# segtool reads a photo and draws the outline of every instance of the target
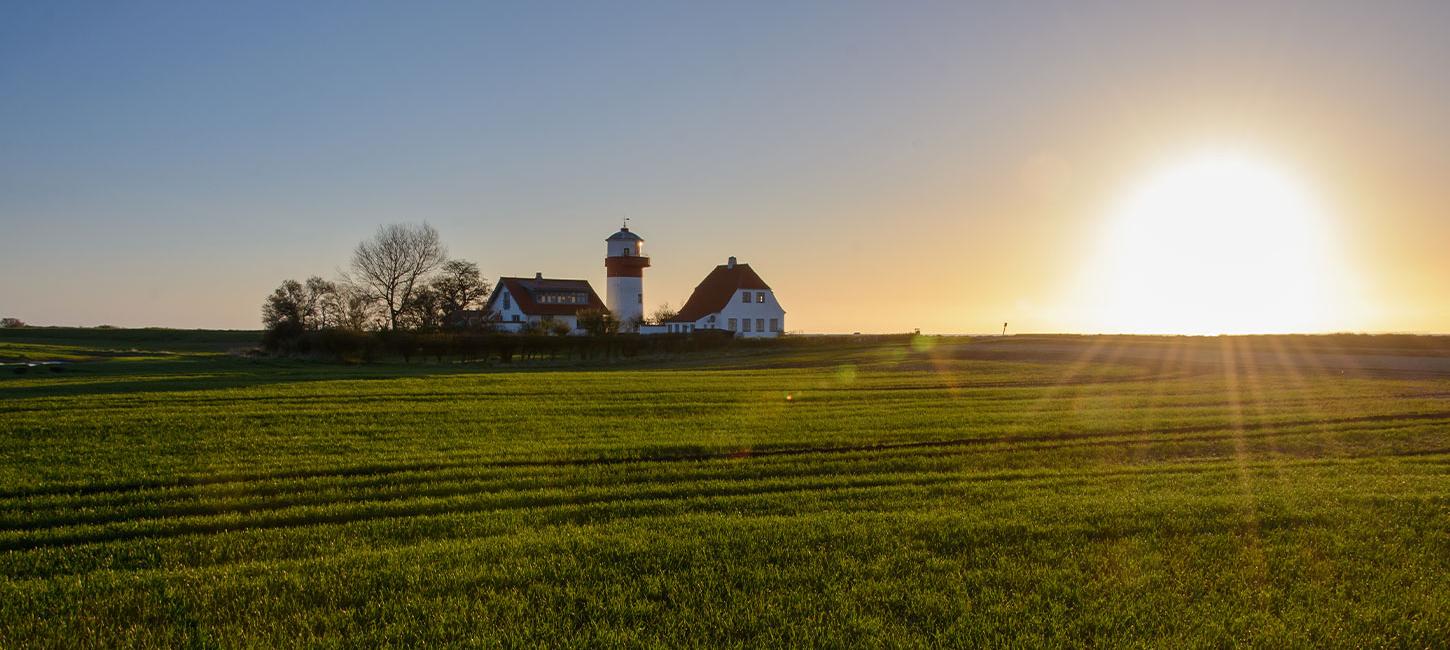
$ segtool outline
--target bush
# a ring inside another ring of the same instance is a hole
[[[423,333],[404,331],[362,332],[344,329],[307,330],[303,329],[275,329],[264,332],[263,348],[276,356],[303,357],[353,363],[373,361],[383,357],[410,362],[419,358],[441,363],[447,361],[497,361],[502,363],[538,359],[590,361],[658,355],[671,355],[733,348],[752,349],[764,346],[789,344],[786,339],[773,341],[737,340],[727,331],[698,331],[692,334],[576,336],[556,336],[536,327],[517,334],[481,331],[444,331]]]
[[[616,333],[620,327],[619,321],[606,309],[586,309],[578,312],[576,316],[579,327],[592,336],[603,336]]]
[[[308,330],[304,329],[275,330],[264,333],[264,349],[275,355],[305,357],[354,363],[392,358],[410,362],[417,358],[439,362],[490,362],[511,363],[517,360],[607,361],[613,359],[686,354],[713,351],[772,349],[810,349],[860,345],[911,345],[912,334],[837,336],[790,336],[773,339],[738,339],[731,332],[720,330],[698,330],[689,334],[623,334],[555,336],[542,323],[530,323],[519,333],[473,330],[448,330],[431,332],[387,331],[365,332],[347,329]]]

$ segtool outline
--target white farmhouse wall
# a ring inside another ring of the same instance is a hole
[[[498,287],[499,295],[494,302],[494,308],[498,315],[499,329],[503,331],[515,332],[522,328],[523,323],[527,318],[519,308],[517,302],[510,294],[506,287]]]
[[[748,338],[769,338],[779,336],[785,329],[785,313],[771,290],[736,290],[730,301],[721,311],[714,326],[719,329],[729,329],[729,319],[733,318],[737,319],[736,336]],[[778,319],[780,331],[769,331],[770,319]],[[750,332],[745,332],[741,321],[747,318],[751,319],[752,325]],[[755,319],[762,319],[767,331],[761,332],[755,326]],[[749,293],[751,298],[749,303],[742,302],[741,293]],[[757,293],[765,293],[765,302],[756,302]],[[707,327],[703,318],[700,327]]]
[[[508,332],[519,332],[527,323],[542,323],[547,317],[525,314],[519,307],[517,302],[509,292],[507,288],[501,286],[498,290],[500,294],[494,304],[495,310],[498,316],[497,327],[499,331]],[[556,315],[549,318],[555,321],[562,321],[569,324],[572,334],[578,335],[586,333],[578,327],[577,315]]]

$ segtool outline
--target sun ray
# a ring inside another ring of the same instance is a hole
[[[1142,409],[1138,427],[1139,433],[1136,439],[1137,444],[1133,447],[1132,460],[1137,463],[1151,458],[1156,437],[1156,428],[1164,422],[1163,410],[1168,404],[1168,389],[1176,379],[1173,372],[1177,368],[1182,357],[1184,345],[1182,341],[1176,340],[1169,342],[1158,356],[1154,371],[1150,379],[1152,386]]]
[[[1237,356],[1234,350],[1231,336],[1219,340],[1219,356],[1225,383],[1225,392],[1229,399],[1228,413],[1232,435],[1233,451],[1232,461],[1234,465],[1238,488],[1240,525],[1244,542],[1242,552],[1245,559],[1241,566],[1242,571],[1255,582],[1254,593],[1263,598],[1265,593],[1261,587],[1267,582],[1267,574],[1261,540],[1257,501],[1255,494],[1254,481],[1246,447],[1246,424],[1243,412],[1243,393]]]
[[[1295,356],[1285,342],[1285,337],[1273,336],[1267,338],[1268,343],[1278,361],[1283,373],[1294,383],[1303,399],[1310,395],[1315,387],[1303,371],[1301,358],[1305,355]],[[1318,442],[1322,448],[1321,452],[1326,451],[1333,437],[1330,427],[1321,420],[1314,425],[1319,433]],[[1309,413],[1317,412],[1317,409],[1310,409]],[[1348,397],[1343,393],[1338,393],[1342,397]],[[1320,380],[1320,384],[1326,383]]]

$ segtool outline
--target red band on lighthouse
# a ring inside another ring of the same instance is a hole
[[[642,277],[644,268],[650,266],[650,261],[648,257],[628,256],[605,257],[607,277]]]

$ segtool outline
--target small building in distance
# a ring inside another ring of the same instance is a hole
[[[602,301],[586,280],[547,279],[537,273],[534,278],[502,277],[480,313],[451,313],[449,322],[491,324],[502,332],[518,332],[534,324],[565,322],[574,334],[585,334],[579,326],[578,314],[586,310],[608,311],[619,322],[619,331],[643,334],[687,334],[702,330],[727,331],[741,338],[777,338],[785,331],[784,312],[769,285],[747,264],[740,264],[732,255],[726,264],[716,266],[696,288],[675,317],[663,323],[643,323],[644,271],[652,262],[643,252],[644,238],[630,230],[627,222],[606,240],[606,299]]]
[[[605,305],[586,280],[544,278],[540,272],[533,278],[501,277],[483,310],[497,315],[496,324],[499,331],[518,332],[531,323],[566,322],[574,333],[583,333],[578,324],[577,313],[586,310],[605,310]]]
[[[784,331],[784,311],[775,297],[773,291],[748,264],[740,264],[732,255],[726,264],[715,267],[697,287],[675,317],[653,329],[667,333],[686,333],[710,329],[732,331],[737,337],[754,338],[778,338]]]

